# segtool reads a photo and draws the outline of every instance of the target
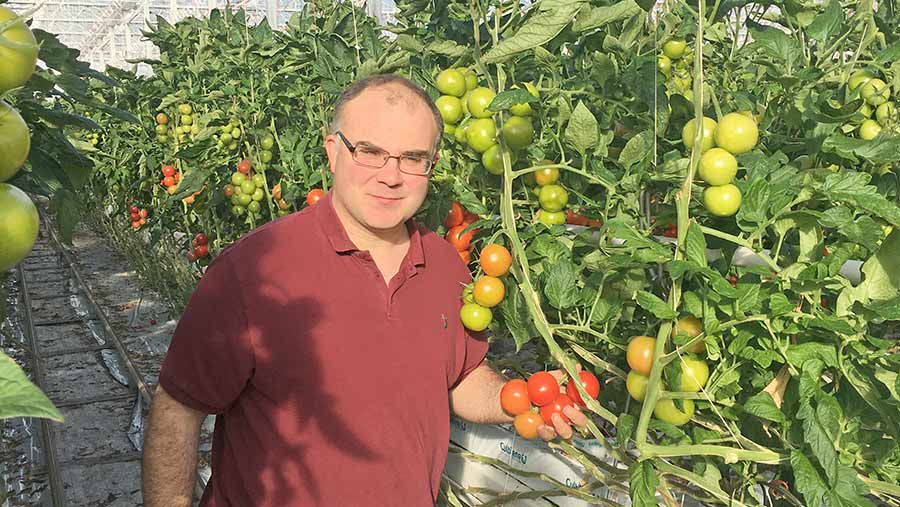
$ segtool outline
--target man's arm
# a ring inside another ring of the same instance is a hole
[[[145,507],[188,507],[192,505],[197,465],[200,428],[206,414],[186,406],[171,397],[160,385],[153,400],[145,435],[143,454],[142,476],[143,498]]]
[[[500,402],[500,392],[507,379],[495,371],[483,361],[478,367],[470,372],[450,393],[450,407],[454,414],[463,419],[478,424],[502,424],[511,423],[514,419],[503,411]],[[541,425],[538,429],[539,436],[544,440],[548,441],[554,439],[558,435],[565,439],[571,439],[573,432],[571,426],[554,413],[553,420],[553,426]],[[574,407],[566,407],[563,412],[576,426],[586,426],[587,418],[581,411]],[[561,371],[551,371],[559,382],[563,375]]]

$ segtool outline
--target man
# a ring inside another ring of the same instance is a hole
[[[436,107],[419,87],[402,77],[387,74],[366,79],[348,87],[335,106],[334,121],[324,143],[334,181],[332,191],[316,205],[255,230],[221,253],[209,266],[178,325],[160,375],[160,384],[151,410],[144,449],[144,500],[147,507],[190,506],[196,469],[199,427],[207,413],[217,414],[212,453],[212,476],[200,504],[206,506],[433,506],[446,456],[449,432],[449,406],[460,418],[479,423],[511,422],[499,406],[499,392],[505,380],[482,362],[488,346],[482,335],[467,334],[458,317],[462,284],[469,282],[469,273],[450,244],[410,220],[425,198],[443,126]],[[540,430],[542,438],[571,437],[573,429],[560,419]],[[573,409],[565,414],[583,426],[585,415]]]

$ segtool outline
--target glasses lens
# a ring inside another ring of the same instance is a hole
[[[404,172],[412,174],[427,174],[431,167],[431,160],[424,157],[401,157],[400,162],[400,169]]]
[[[388,153],[380,149],[363,145],[357,147],[353,154],[356,161],[361,164],[376,167],[383,167],[388,157]]]

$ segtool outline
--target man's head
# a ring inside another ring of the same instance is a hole
[[[415,172],[416,167],[428,168],[436,159],[443,124],[439,113],[433,103],[421,88],[403,77],[394,75],[378,75],[356,82],[343,92],[336,104],[330,133],[325,138],[325,146],[334,180],[332,192],[335,209],[350,229],[363,228],[373,233],[395,229],[413,216],[424,200],[428,187],[429,173]],[[388,158],[381,168],[371,160],[378,160],[378,153],[401,158]]]

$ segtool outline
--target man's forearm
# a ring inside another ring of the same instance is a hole
[[[471,422],[483,424],[498,424],[511,422],[513,419],[502,410],[500,403],[500,392],[507,379],[492,369],[486,363],[482,363],[479,367],[474,370],[458,385],[451,392],[451,410],[459,417]]]
[[[143,498],[145,507],[188,507],[192,505],[198,458],[199,428],[203,414],[186,414],[165,392],[159,390],[152,406],[145,434],[142,471]]]

